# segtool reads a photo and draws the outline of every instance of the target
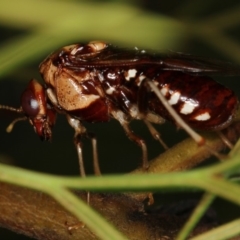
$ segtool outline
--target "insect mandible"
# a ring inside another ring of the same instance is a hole
[[[143,120],[146,124],[154,138],[160,141],[164,148],[168,148],[161,140],[159,133],[153,127],[152,123],[161,124],[167,120],[175,122],[175,118],[165,107],[156,94],[156,89],[163,96],[165,100],[190,127],[194,129],[219,131],[230,125],[234,118],[238,105],[238,99],[233,91],[223,86],[207,76],[211,74],[240,75],[239,68],[227,63],[176,53],[163,54],[144,50],[119,48],[101,41],[94,41],[87,44],[75,44],[64,47],[48,56],[40,65],[40,71],[45,83],[41,84],[32,79],[22,95],[20,109],[0,105],[0,108],[19,112],[24,114],[34,128],[35,132],[44,140],[49,140],[52,136],[52,131],[57,113],[65,114],[69,123],[75,130],[74,141],[77,149],[80,166],[81,175],[85,175],[82,156],[80,137],[84,136],[92,139],[95,173],[100,174],[98,162],[96,139],[94,135],[88,133],[82,122],[107,122],[112,118],[117,120],[121,125],[129,138],[140,146],[142,150],[143,167],[147,168],[148,164],[147,155],[147,148],[144,140],[131,131],[129,124],[132,120]]]

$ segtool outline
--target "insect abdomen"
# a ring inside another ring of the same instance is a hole
[[[198,129],[211,130],[220,130],[228,126],[232,121],[238,105],[238,100],[233,91],[223,86],[209,77],[203,76],[196,76],[183,73],[182,72],[164,71],[159,74],[159,76],[154,79],[154,81],[168,101],[181,116],[190,126]],[[149,109],[166,118],[167,119],[172,121],[171,117],[153,93],[149,99],[148,98]]]

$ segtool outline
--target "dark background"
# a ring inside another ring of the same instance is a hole
[[[77,42],[82,42],[101,39],[119,46],[136,46],[149,49],[178,51],[228,61],[240,64],[240,17],[234,17],[238,10],[240,15],[240,8],[239,1],[226,1],[208,0],[207,2],[198,0],[193,2],[189,0],[181,1],[143,1],[67,1],[76,4],[75,12],[86,15],[86,20],[80,22],[76,14],[76,21],[64,22],[69,25],[69,29],[76,25],[75,35],[71,33],[72,37],[68,37],[69,33],[66,26],[61,27],[64,11],[58,14],[58,2],[61,6],[64,1],[48,1],[46,11],[38,6],[38,1],[26,8],[24,0],[18,11],[20,16],[24,13],[25,19],[22,23],[16,20],[18,15],[12,17],[11,8],[6,8],[0,15],[0,54],[11,46],[21,45],[24,37],[42,32],[43,40],[46,33],[46,40],[35,46],[40,51],[31,57],[31,49],[20,52],[10,53],[7,59],[0,59],[0,104],[18,107],[20,103],[20,97],[30,78],[36,78],[41,80],[38,70],[39,63],[52,51],[62,46]],[[68,125],[65,116],[58,115],[57,123],[54,129],[52,142],[41,142],[27,121],[17,123],[11,134],[5,133],[5,129],[8,125],[17,115],[10,112],[0,111],[0,158],[7,162],[23,168],[60,175],[75,175],[79,174],[77,155],[72,141],[73,131]],[[115,120],[108,123],[85,124],[88,130],[95,133],[98,138],[98,149],[102,173],[127,173],[141,164],[141,151],[135,144],[128,140],[120,126]],[[151,138],[145,126],[140,122],[133,122],[132,129],[147,141],[150,159],[156,156],[163,151],[162,147]],[[177,131],[173,125],[168,123],[158,127],[164,140],[171,146],[178,142],[186,136],[182,131]],[[218,199],[215,204],[221,221],[228,221],[239,214],[240,208]],[[92,153],[90,141],[85,140],[84,145],[84,156],[87,174],[92,174]],[[228,77],[224,78],[220,76],[215,79],[234,90],[239,97],[239,77]],[[55,23],[59,29],[58,38],[54,34],[51,38],[51,31],[47,32],[48,23],[44,22],[45,14],[52,12],[52,21],[49,17],[49,25]],[[23,236],[16,235],[3,229],[0,235],[7,239],[30,239]],[[184,198],[198,198],[198,195],[170,195],[167,197],[174,201]],[[20,60],[15,64],[10,64],[5,68],[5,64],[15,58],[17,53]],[[103,11],[102,18],[96,18],[91,11],[99,11]],[[47,49],[44,47],[51,41],[56,42],[55,47]],[[82,3],[88,6],[89,12],[82,12]],[[8,7],[12,3],[15,9],[16,2],[9,0]],[[101,28],[94,28],[94,21],[98,27],[100,22],[102,22]],[[166,195],[161,194],[158,199],[166,199]],[[34,11],[38,11],[39,17],[34,15]],[[120,16],[123,20],[126,14],[126,21],[120,21]],[[205,28],[197,28],[205,23]],[[127,8],[118,8],[121,4]]]

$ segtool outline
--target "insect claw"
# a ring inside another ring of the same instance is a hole
[[[198,146],[203,146],[205,143],[205,139],[199,135],[200,137],[198,141],[197,142]]]

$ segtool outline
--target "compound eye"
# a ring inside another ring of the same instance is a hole
[[[30,89],[26,89],[23,93],[21,99],[21,104],[23,111],[26,115],[30,117],[34,117],[38,115],[39,111],[39,104],[34,94]]]

